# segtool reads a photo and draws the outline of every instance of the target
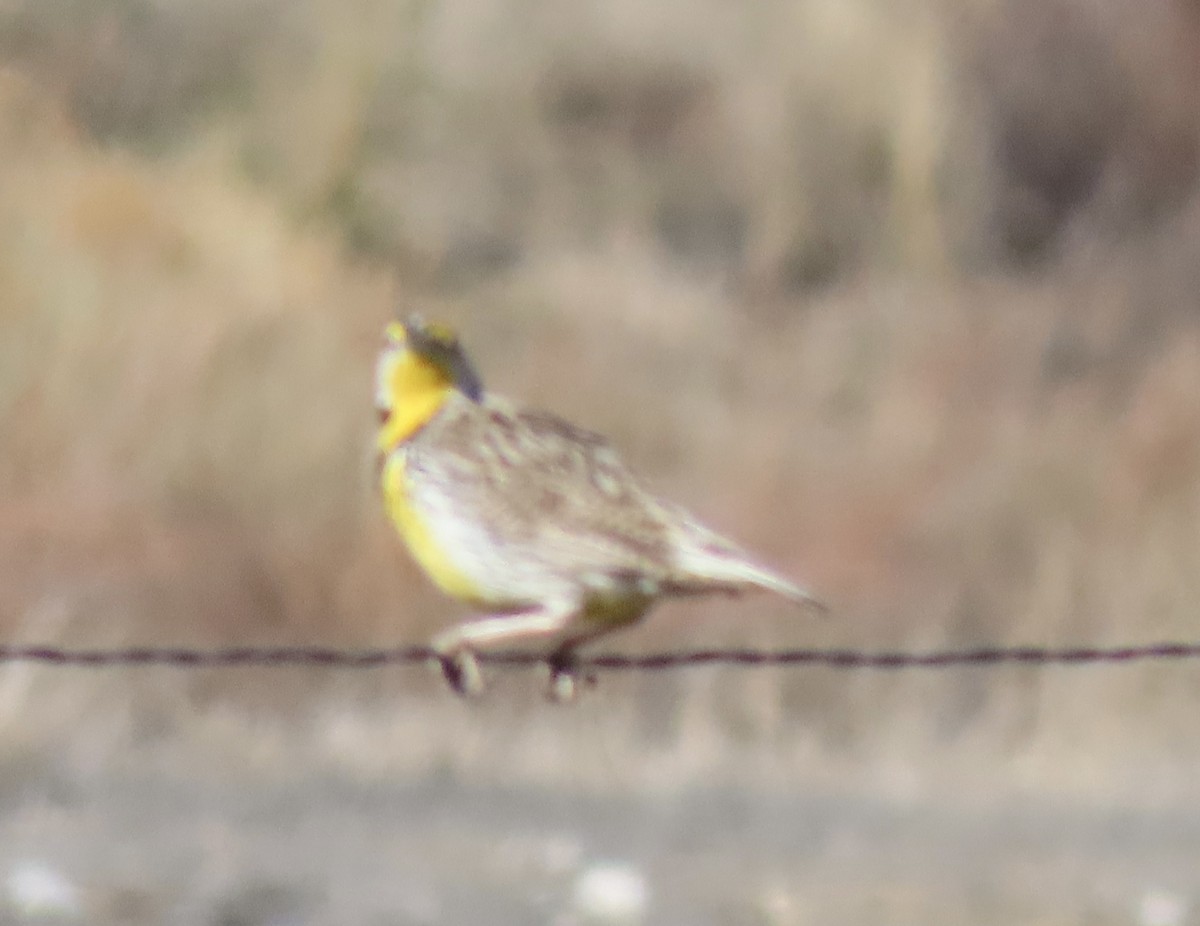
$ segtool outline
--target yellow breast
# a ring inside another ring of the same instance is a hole
[[[403,448],[388,454],[381,476],[382,488],[387,513],[417,562],[435,584],[450,596],[473,603],[480,603],[482,597],[477,586],[456,563],[453,551],[447,549],[439,540],[437,532],[424,512],[414,505],[406,468]]]

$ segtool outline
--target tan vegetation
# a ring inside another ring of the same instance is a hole
[[[1200,330],[1197,326],[1200,17],[1184,1],[1010,0],[740,4],[701,0],[514,5],[463,0],[121,2],[12,0],[0,5],[0,618],[7,639],[68,644],[300,642],[361,645],[423,640],[453,609],[424,586],[380,520],[371,484],[369,369],[382,323],[399,305],[457,321],[489,384],[609,434],[655,485],[819,589],[838,611],[826,624],[799,622],[768,602],[668,609],[626,641],[630,648],[711,644],[911,646],[1135,642],[1197,636],[1200,575]],[[566,715],[532,706],[538,685],[515,677],[478,709],[450,703],[431,675],[81,673],[3,668],[0,736],[26,750],[112,750],[175,730],[262,762],[293,751],[368,775],[452,760],[480,775],[649,784],[697,767],[774,780],[853,773],[903,789],[1001,777],[1014,787],[1117,788],[1138,801],[1194,788],[1196,671],[1165,665],[1115,670],[961,673],[933,677],[707,671],[661,678],[605,678],[592,703]]]

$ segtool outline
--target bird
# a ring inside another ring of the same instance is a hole
[[[548,697],[561,702],[574,698],[579,683],[575,653],[579,646],[640,621],[657,602],[671,598],[765,590],[819,613],[828,608],[806,588],[757,561],[748,551],[710,528],[681,507],[656,496],[636,477],[605,438],[543,410],[528,409],[485,389],[454,328],[416,316],[388,322],[375,370],[378,480],[386,513],[418,565],[441,591],[479,611],[479,615],[437,634],[429,644],[451,689],[466,696],[483,691],[478,653],[518,645],[535,647],[550,670]]]

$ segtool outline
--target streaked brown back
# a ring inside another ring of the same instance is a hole
[[[517,410],[504,400],[489,396],[479,404],[456,395],[436,418],[407,444],[410,477],[438,486],[462,512],[486,525],[495,544],[511,546],[524,557],[536,557],[552,568],[574,573],[591,570],[665,577],[672,571],[670,513],[642,488],[605,439],[546,412]]]

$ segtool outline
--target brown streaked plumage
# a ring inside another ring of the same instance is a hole
[[[441,588],[492,615],[451,628],[434,639],[448,680],[459,691],[477,692],[481,683],[474,650],[517,642],[544,641],[552,669],[552,693],[561,698],[573,693],[570,656],[580,644],[640,619],[658,598],[766,588],[810,607],[823,608],[810,593],[755,562],[746,551],[699,523],[681,508],[655,498],[626,467],[606,440],[548,413],[521,409],[484,391],[452,332],[415,319],[391,326],[377,369],[377,401],[381,414],[381,481],[389,513],[420,564]]]

